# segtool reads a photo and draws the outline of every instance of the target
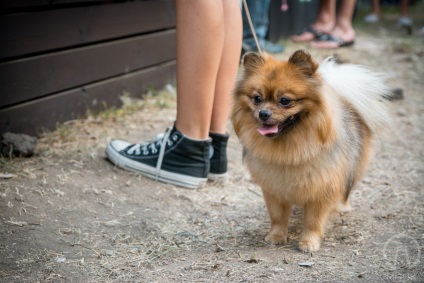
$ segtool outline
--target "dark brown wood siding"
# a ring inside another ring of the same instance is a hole
[[[124,91],[133,96],[140,96],[148,87],[161,88],[167,83],[173,81],[175,76],[175,9],[173,0],[137,1],[111,1],[21,0],[4,0],[0,4],[0,133],[8,131],[32,134],[38,134],[41,129],[52,130],[59,123],[82,116],[89,111],[94,112],[104,110],[104,105],[119,106],[121,102],[119,98]]]

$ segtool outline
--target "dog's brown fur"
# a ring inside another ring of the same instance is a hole
[[[337,94],[335,90],[328,86],[317,71],[318,65],[309,54],[298,50],[288,61],[283,62],[266,55],[248,53],[243,59],[244,73],[235,90],[232,117],[234,129],[244,147],[244,161],[248,168],[254,181],[260,185],[271,221],[271,228],[266,240],[276,244],[283,244],[287,242],[289,218],[293,204],[304,208],[304,228],[300,237],[299,248],[303,251],[315,251],[319,249],[326,219],[330,212],[341,203],[347,204],[349,194],[352,188],[363,176],[371,154],[374,134],[367,123],[356,110],[355,106]],[[262,136],[257,130],[263,123],[258,116],[260,111],[266,109],[272,113],[269,123],[281,123],[291,117],[297,116],[297,120],[287,129],[273,137]],[[279,102],[283,95],[292,101],[290,107],[283,107]],[[258,104],[253,101],[256,95],[261,96],[262,102]]]

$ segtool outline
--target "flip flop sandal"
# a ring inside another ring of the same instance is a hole
[[[324,32],[319,31],[315,29],[310,26],[308,27],[307,27],[305,31],[312,33],[312,34],[316,37],[314,38],[319,37],[325,34]]]
[[[353,45],[355,41],[354,40],[348,41],[346,41],[342,39],[339,37],[331,35],[326,33],[322,33],[321,35],[316,37],[315,41],[319,41],[320,42],[325,41],[334,42],[338,43],[338,48],[343,47],[348,47]]]
[[[306,32],[308,32],[312,34],[313,34],[314,38],[315,39],[323,35],[325,33],[320,31],[319,31],[315,29],[310,26],[306,28],[300,32],[295,35],[298,36],[299,36]]]

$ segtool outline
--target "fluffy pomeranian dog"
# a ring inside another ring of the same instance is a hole
[[[267,54],[247,53],[243,58],[243,73],[235,88],[232,118],[234,129],[243,146],[243,160],[251,174],[252,180],[261,187],[271,222],[270,232],[265,239],[275,244],[283,244],[287,243],[289,218],[293,204],[302,207],[304,214],[304,225],[299,242],[299,249],[306,252],[318,251],[324,231],[324,225],[328,216],[332,210],[339,210],[342,205],[349,207],[348,198],[351,190],[364,174],[372,152],[373,142],[377,133],[390,123],[385,105],[385,98],[389,92],[381,76],[361,66],[346,64],[339,65],[330,57],[319,66],[308,53],[300,50],[295,52],[287,61],[279,61]]]

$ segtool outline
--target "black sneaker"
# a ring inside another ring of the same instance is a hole
[[[210,133],[209,135],[212,139],[212,145],[213,153],[209,156],[211,156],[210,161],[210,170],[208,176],[208,180],[214,181],[225,182],[227,179],[227,146],[229,135],[227,134]]]
[[[222,134],[214,133],[210,132],[209,135],[212,140],[212,145],[210,148],[209,159],[210,157],[210,170],[207,178],[211,181],[215,181],[223,183],[227,180],[227,150],[226,152],[229,135],[227,134]],[[152,138],[155,140],[162,139],[165,133],[159,133]]]
[[[107,155],[110,161],[119,167],[135,172],[156,180],[192,189],[202,187],[206,182],[210,167],[210,162],[209,157],[211,144],[211,140],[193,140],[184,135],[174,127],[168,129],[164,134],[150,142],[145,142],[138,144],[132,144],[119,140],[115,140],[109,143],[106,150]]]

